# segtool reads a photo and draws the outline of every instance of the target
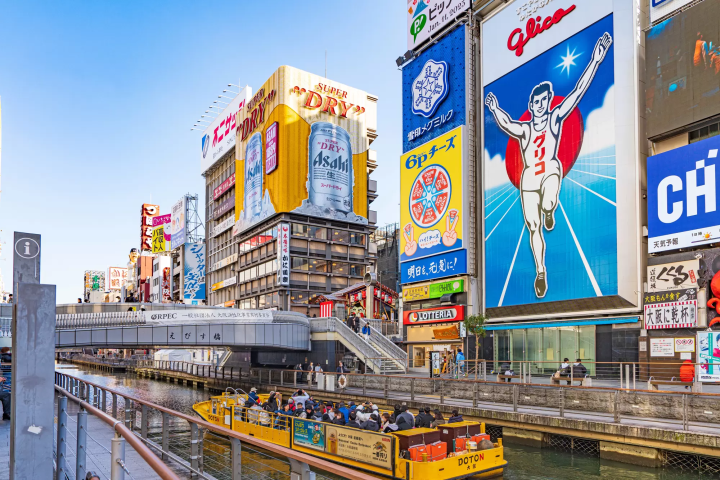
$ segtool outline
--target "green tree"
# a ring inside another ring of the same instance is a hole
[[[480,338],[486,336],[486,324],[490,317],[482,314],[468,316],[464,321],[464,324],[467,334],[475,337],[475,379],[477,380],[480,343]]]

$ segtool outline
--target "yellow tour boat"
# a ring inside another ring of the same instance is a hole
[[[489,440],[484,423],[468,421],[441,425],[438,429],[417,428],[389,433],[374,432],[355,428],[273,413],[261,409],[244,407],[249,395],[234,390],[193,405],[195,412],[210,423],[261,439],[278,445],[384,477],[407,480],[449,480],[471,478],[492,478],[501,476],[506,463],[503,457],[502,439],[483,450],[478,449],[482,440]],[[268,399],[269,395],[259,395],[259,402],[262,406]]]

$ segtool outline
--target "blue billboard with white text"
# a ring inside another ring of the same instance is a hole
[[[206,298],[206,284],[205,280],[206,262],[206,250],[205,243],[186,243],[184,259],[185,260],[184,273],[184,303],[191,304],[201,304]]]

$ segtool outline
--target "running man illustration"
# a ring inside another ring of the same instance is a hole
[[[561,162],[558,158],[558,149],[560,144],[563,122],[577,106],[589,87],[601,62],[605,57],[612,43],[612,37],[606,32],[597,42],[593,50],[592,59],[579,79],[572,92],[552,109],[551,105],[554,95],[552,82],[543,82],[533,88],[529,101],[530,121],[524,122],[514,120],[503,110],[499,107],[497,98],[491,92],[487,95],[485,103],[493,114],[498,125],[505,133],[519,142],[523,159],[523,167],[520,184],[521,201],[525,223],[530,233],[530,243],[536,267],[535,293],[538,298],[544,298],[548,288],[547,273],[545,263],[545,242],[541,221],[549,232],[555,228],[555,214],[564,173]]]

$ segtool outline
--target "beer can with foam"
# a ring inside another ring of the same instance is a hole
[[[309,140],[309,158],[308,187],[309,203],[319,207],[327,207],[347,214],[353,211],[353,176],[351,139],[349,133],[341,127],[327,122],[317,122],[312,125]]]
[[[256,132],[251,137],[246,146],[245,159],[244,198],[244,203],[243,207],[247,219],[261,215],[262,208],[263,182],[263,167],[262,136],[260,132]]]

